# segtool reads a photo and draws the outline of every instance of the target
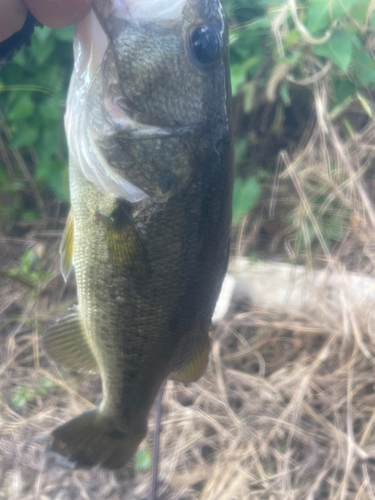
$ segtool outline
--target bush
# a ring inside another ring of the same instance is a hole
[[[234,99],[236,161],[236,180],[234,196],[234,223],[238,223],[252,208],[260,196],[263,184],[274,172],[280,150],[297,148],[308,123],[312,120],[334,120],[342,133],[351,136],[373,116],[373,97],[375,90],[375,14],[374,3],[367,0],[240,0],[223,0],[231,26],[230,37],[232,87]],[[51,191],[61,200],[68,201],[67,153],[62,122],[67,87],[72,65],[72,28],[54,31],[47,28],[36,28],[30,48],[23,48],[12,63],[3,69],[0,76],[0,103],[6,140],[12,150],[20,150],[38,189]],[[25,187],[24,172],[11,173],[9,165],[0,164],[1,189],[15,192],[13,211],[9,212],[14,217],[21,217],[25,210],[25,201],[19,197],[20,185]],[[313,90],[321,79],[327,81],[329,117],[320,117],[314,104]]]
[[[61,201],[68,201],[67,149],[63,129],[63,116],[67,89],[73,62],[72,44],[73,36],[73,27],[54,31],[44,26],[44,29],[36,28],[30,47],[23,47],[16,56],[13,63],[4,67],[0,75],[0,93],[2,141],[7,144],[10,151],[8,165],[4,154],[0,161],[1,192],[18,191],[23,188],[28,192],[24,174],[14,154],[18,149],[39,190],[51,190]],[[24,216],[25,203],[15,196],[10,210],[4,212],[16,218]],[[17,182],[14,187],[15,178]]]

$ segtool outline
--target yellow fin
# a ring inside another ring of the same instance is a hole
[[[44,332],[42,338],[42,344],[45,351],[56,363],[80,372],[93,372],[97,373],[99,370],[94,356],[88,343],[84,333],[84,328],[80,319],[77,307],[73,312],[66,316]]]
[[[61,272],[66,282],[72,268],[73,260],[74,234],[74,222],[72,210],[70,210],[67,220],[61,243],[60,247],[61,261]]]
[[[187,383],[196,381],[202,376],[206,369],[208,363],[209,355],[209,339],[207,334],[193,354],[191,358],[187,362],[181,369],[177,371],[172,373],[169,377],[172,381]]]
[[[123,206],[120,205],[109,217],[99,214],[105,228],[105,233],[108,249],[112,263],[116,266],[128,269],[140,278],[146,278],[149,274],[149,262],[148,257],[140,237],[131,217]]]

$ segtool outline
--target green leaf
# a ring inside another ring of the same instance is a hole
[[[347,79],[335,79],[333,83],[334,87],[334,91],[335,97],[334,102],[334,106],[340,105],[343,102],[349,97],[353,96],[355,92],[355,85]]]
[[[53,38],[49,38],[45,43],[41,42],[35,35],[31,41],[31,51],[33,58],[38,66],[43,65],[55,49],[55,41]]]
[[[60,200],[67,202],[70,200],[69,193],[69,183],[68,168],[61,162],[56,162],[61,164],[60,170],[56,172],[47,179],[47,185],[56,195]]]
[[[234,183],[233,198],[233,224],[236,225],[243,219],[254,205],[258,199],[261,193],[261,188],[259,183],[255,176],[250,176],[247,180],[243,181],[239,178],[236,178]]]
[[[54,30],[54,35],[56,39],[64,42],[73,42],[74,36],[74,26],[70,26],[60,29]]]
[[[59,128],[55,127],[56,126],[52,126],[48,129],[44,129],[42,134],[41,143],[37,145],[39,146],[38,149],[42,148],[43,152],[50,155],[56,154],[61,150],[60,132]],[[60,170],[60,163],[56,170]]]
[[[358,0],[333,0],[332,5],[332,20],[335,21],[339,19],[341,17],[351,12],[351,10],[358,2]],[[329,2],[326,3],[329,5]]]
[[[21,216],[21,220],[26,221],[35,221],[40,219],[40,215],[37,211],[33,210],[27,210],[23,211]]]
[[[44,88],[50,88],[52,94],[52,89],[55,91],[60,91],[62,84],[62,75],[63,77],[62,69],[57,65],[48,65],[45,69],[39,70],[35,76],[34,83],[38,84]]]
[[[309,31],[313,34],[321,30],[326,30],[330,27],[331,23],[327,2],[327,0],[316,0],[311,2],[307,12],[307,27]]]
[[[59,120],[61,116],[61,107],[60,109],[61,102],[61,98],[55,94],[44,99],[40,105],[39,110],[44,119],[50,120],[48,119],[55,120]]]
[[[27,249],[24,253],[21,259],[21,271],[24,273],[29,273],[30,271],[31,266],[35,263],[36,259],[36,255],[32,249]]]
[[[375,83],[375,61],[367,51],[363,48],[356,53],[354,60],[355,67],[356,73],[359,79],[364,86]]]
[[[0,164],[0,188],[1,188],[5,187],[3,186],[10,183],[10,178],[9,180],[8,174],[4,166]]]
[[[26,402],[27,402],[25,397],[21,394],[15,393],[11,398],[11,402],[15,407],[20,409],[21,408],[24,406],[25,406]]]
[[[343,31],[335,29],[330,39],[325,44],[319,45],[314,45],[314,50],[317,55],[325,57],[329,59],[341,69],[346,72],[350,64],[352,55],[353,45],[351,38],[348,34]]]
[[[235,165],[238,165],[242,163],[245,159],[248,153],[250,142],[248,138],[244,137],[245,138],[237,139],[235,141],[235,156],[234,161]]]
[[[11,402],[16,408],[20,409],[29,401],[33,400],[35,397],[35,393],[30,389],[25,386],[19,386],[14,393],[11,398]]]
[[[21,48],[18,52],[13,59],[13,63],[14,63],[22,67],[24,67],[26,63],[26,56],[25,47],[21,47]]]
[[[10,142],[10,146],[15,149],[19,149],[20,148],[29,146],[35,143],[38,138],[39,134],[39,129],[35,126],[24,123],[16,128],[12,135],[12,138]]]
[[[151,453],[147,450],[138,450],[136,454],[136,466],[137,468],[142,470],[146,470],[150,469],[152,462],[152,458]]]
[[[50,37],[52,30],[53,29],[46,26],[42,27],[37,27],[34,32],[34,36],[38,39],[39,42],[44,43],[45,43],[48,38]]]
[[[46,181],[50,182],[51,178],[58,176],[58,182],[62,182],[62,173],[66,168],[65,162],[60,161],[44,151],[44,154],[40,156],[35,174],[35,180],[46,182]]]
[[[292,47],[297,44],[300,40],[299,33],[297,29],[295,28],[287,33],[287,34],[283,40],[283,44],[285,48],[289,48]]]
[[[55,385],[53,381],[46,377],[43,377],[42,381],[41,382],[41,386],[45,389],[49,389],[53,387]]]
[[[337,21],[348,13],[350,13],[352,8],[358,4],[358,0],[310,0],[310,5],[307,12],[307,29],[313,34],[319,31],[330,29],[333,22]]]
[[[51,163],[54,161],[49,154],[45,154],[41,155],[37,164],[35,175],[35,179],[38,181],[46,181],[51,174],[51,171],[54,170],[51,166]]]
[[[232,95],[236,95],[238,91],[240,86],[244,83],[246,78],[246,74],[243,70],[241,65],[233,65],[231,69],[231,77]]]
[[[27,92],[17,96],[19,97],[13,106],[7,114],[6,117],[9,121],[19,121],[24,119],[32,115],[34,111],[35,107],[34,102],[31,97]]]
[[[49,390],[49,389],[53,388],[55,384],[51,380],[46,377],[43,377],[43,378],[39,383],[38,393],[43,396],[44,395],[46,395]]]

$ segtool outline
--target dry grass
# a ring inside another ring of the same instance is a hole
[[[375,471],[375,372],[374,368],[375,346],[371,341],[369,332],[361,332],[370,357],[363,356],[351,331],[343,335],[343,325],[337,324],[337,328],[319,323],[318,318],[273,316],[270,312],[254,311],[231,313],[233,319],[222,322],[214,333],[210,366],[204,378],[198,383],[184,387],[168,384],[164,400],[163,427],[161,436],[160,499],[331,499],[373,499]],[[88,407],[83,398],[95,403],[100,395],[100,387],[97,378],[64,373],[64,380],[41,356],[39,368],[35,369],[38,323],[52,321],[46,309],[40,311],[38,301],[24,298],[24,312],[6,336],[2,337],[1,372],[1,460],[0,499],[147,499],[149,495],[149,473],[137,470],[132,463],[124,472],[114,474],[101,471],[65,471],[51,462],[46,451],[50,430]],[[22,385],[36,395],[22,409],[15,409],[10,398]],[[38,392],[45,377],[55,382],[45,395]],[[141,446],[146,449],[152,446],[153,421],[151,418],[149,439]],[[12,298],[12,285],[8,285],[8,295]]]

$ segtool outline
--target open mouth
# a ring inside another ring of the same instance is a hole
[[[147,198],[147,194],[111,168],[105,158],[101,153],[90,133],[90,125],[88,117],[88,94],[96,75],[100,80],[103,76],[99,74],[109,43],[108,39],[95,13],[91,11],[88,16],[76,27],[74,48],[75,56],[75,64],[68,94],[67,107],[65,118],[65,125],[70,154],[79,165],[84,176],[101,190],[115,195],[134,203]],[[125,110],[121,108],[113,97],[109,96],[104,98],[104,106],[106,119],[102,121],[102,129],[100,133],[104,136],[112,133],[115,129],[128,127],[128,118]]]

